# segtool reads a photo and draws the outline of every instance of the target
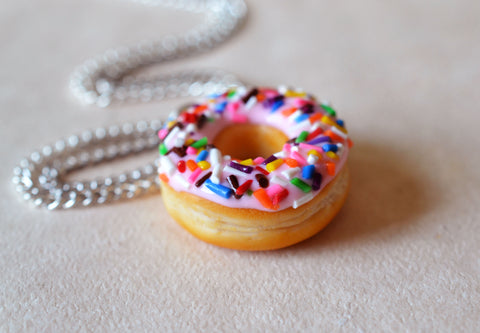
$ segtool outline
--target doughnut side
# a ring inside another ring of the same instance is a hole
[[[251,209],[237,209],[224,206],[186,192],[178,192],[172,189],[167,183],[161,182],[163,200],[166,208],[173,218],[183,227],[198,238],[215,245],[228,248],[242,250],[272,250],[289,246],[313,236],[325,227],[339,211],[346,199],[349,186],[349,173],[346,166],[342,171],[317,195],[309,202],[296,209],[290,208],[280,211],[270,212]]]

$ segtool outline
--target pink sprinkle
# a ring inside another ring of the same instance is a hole
[[[262,157],[258,157],[253,160],[253,161],[255,165],[257,165],[263,163],[265,159]]]
[[[235,123],[246,123],[248,119],[246,115],[240,114],[234,113],[236,114],[232,114],[232,121]]]
[[[168,129],[164,128],[162,129],[158,132],[158,136],[162,141],[165,138],[168,133]]]
[[[301,149],[312,150],[312,149],[317,151],[321,153],[323,153],[323,151],[320,146],[319,148],[318,146],[317,146],[304,143],[300,143],[299,146]]]
[[[303,165],[303,166],[308,164],[306,160],[297,152],[296,151],[292,151],[291,153],[291,157],[298,161],[299,163],[299,164]]]
[[[196,155],[197,153],[197,149],[193,147],[189,146],[188,146],[186,150],[186,153],[190,155]]]
[[[283,150],[289,153],[290,153],[291,149],[291,145],[289,143],[285,143],[283,147]]]
[[[300,107],[304,106],[307,102],[305,99],[301,98],[297,98],[299,97],[295,98],[294,97],[293,104],[296,107]]]
[[[287,197],[289,193],[287,189],[277,184],[273,184],[266,189],[267,195],[271,198],[274,205],[278,205],[278,203]]]
[[[238,110],[240,104],[238,103],[240,102],[235,102],[227,104],[227,108],[226,106],[227,111],[233,114],[234,113]]]
[[[266,189],[268,196],[272,198],[274,195],[279,193],[283,191],[284,189],[283,187],[277,184],[272,184]]]
[[[198,177],[202,171],[202,169],[200,168],[198,168],[194,170],[188,178],[188,182],[192,184],[193,184]]]

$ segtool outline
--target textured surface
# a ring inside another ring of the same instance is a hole
[[[288,84],[301,87],[333,102],[346,122],[356,143],[349,163],[353,182],[350,195],[339,216],[319,235],[294,247],[269,253],[244,253],[217,248],[195,240],[168,217],[158,196],[93,209],[52,212],[36,209],[20,201],[9,182],[11,170],[18,160],[43,144],[84,129],[130,120],[161,117],[181,101],[101,110],[83,107],[72,100],[66,89],[68,76],[75,65],[108,47],[153,37],[166,32],[180,32],[197,22],[196,16],[159,9],[147,9],[121,2],[107,1],[19,1],[2,2],[0,13],[1,70],[0,81],[1,124],[0,222],[0,331],[112,331],[168,329],[178,331],[369,331],[477,331],[480,324],[480,249],[478,238],[480,231],[479,112],[480,60],[480,2],[472,0],[426,1],[298,1],[279,4],[276,0],[249,2],[250,15],[243,30],[221,48],[197,58],[177,63],[168,68],[214,66],[238,73],[249,82],[266,85]],[[79,178],[139,164],[130,160],[77,174]]]

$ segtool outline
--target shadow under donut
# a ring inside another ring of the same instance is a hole
[[[349,158],[348,166],[350,170],[351,182],[350,193],[344,206],[330,224],[325,229],[315,236],[286,250],[316,251],[318,247],[323,247],[339,245],[345,242],[354,242],[369,237],[373,237],[383,231],[387,232],[385,237],[393,237],[410,224],[415,223],[417,217],[424,214],[432,208],[436,200],[434,193],[425,191],[431,186],[429,177],[413,167],[418,161],[414,162],[413,157],[402,155],[401,149],[379,143],[362,142],[357,140]]]

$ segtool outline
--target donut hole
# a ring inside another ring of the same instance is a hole
[[[220,131],[218,135],[214,138],[213,143],[222,153],[236,159],[244,159],[260,157],[266,158],[282,150],[284,145],[288,138],[281,130],[271,126],[247,123],[248,124],[237,124],[228,126]]]

